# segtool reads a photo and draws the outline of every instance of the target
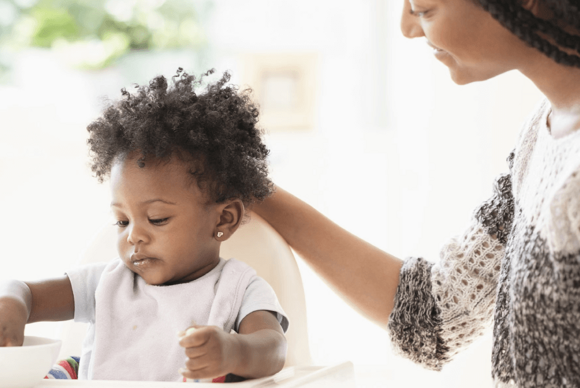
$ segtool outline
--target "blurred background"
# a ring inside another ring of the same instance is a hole
[[[507,170],[505,159],[511,150],[521,124],[542,95],[518,73],[508,73],[484,83],[456,87],[423,40],[408,41],[398,32],[402,0],[27,0],[0,0],[0,210],[5,218],[0,231],[1,263],[0,278],[30,280],[59,275],[72,266],[95,233],[110,220],[108,186],[93,179],[88,164],[85,127],[98,116],[107,99],[118,99],[121,88],[145,83],[160,73],[170,78],[179,66],[196,75],[214,67],[218,72],[231,71],[232,82],[252,88],[262,111],[262,124],[271,153],[270,166],[274,182],[301,198],[345,228],[382,249],[401,258],[417,254],[435,262],[442,244],[465,227],[475,207],[490,195],[494,176]],[[393,354],[386,333],[363,318],[338,298],[303,262],[299,263],[306,293],[311,351],[316,364],[327,365],[349,359],[357,365],[381,365],[388,377],[407,386],[456,387],[487,387],[491,385],[490,368],[491,340],[490,332],[439,373],[426,371]],[[27,334],[58,336],[58,323],[41,323],[28,326]]]

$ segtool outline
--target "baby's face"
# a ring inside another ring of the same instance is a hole
[[[214,237],[214,232],[219,220],[219,213],[216,205],[212,204],[196,183],[189,184],[187,168],[186,164],[175,157],[168,163],[155,163],[147,160],[143,168],[138,167],[136,159],[129,157],[124,161],[115,163],[111,172],[112,203],[111,207],[117,221],[118,235],[118,252],[125,265],[151,285],[164,285],[188,282],[204,275],[217,265],[219,258],[219,243]]]

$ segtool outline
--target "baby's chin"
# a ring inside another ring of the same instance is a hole
[[[160,271],[153,273],[153,271],[150,273],[146,273],[142,274],[135,272],[138,276],[142,277],[147,285],[156,286],[168,286],[187,283],[195,279],[191,279],[181,277],[177,277],[164,273]]]
[[[149,275],[142,276],[141,274],[135,273],[139,276],[144,280],[147,285],[154,286],[166,286],[176,284],[180,283],[178,282],[173,282],[169,279],[167,279],[161,276]]]

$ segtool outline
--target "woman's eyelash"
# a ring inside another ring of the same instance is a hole
[[[425,11],[419,12],[415,11],[412,9],[410,9],[410,14],[417,17],[424,17],[427,13],[429,11]]]
[[[115,226],[121,227],[125,227],[127,226],[129,222],[127,221],[118,221],[113,224]]]

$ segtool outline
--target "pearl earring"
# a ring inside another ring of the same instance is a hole
[[[219,238],[223,236],[223,232],[217,232],[217,237]]]

